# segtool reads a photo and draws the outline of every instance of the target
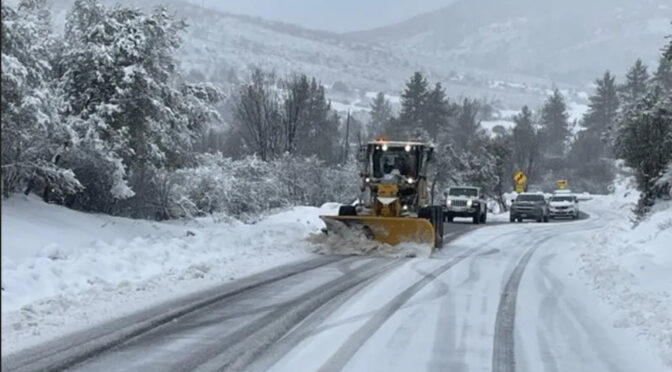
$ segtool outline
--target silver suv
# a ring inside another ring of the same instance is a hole
[[[472,218],[474,224],[485,223],[487,219],[487,203],[483,195],[481,187],[466,186],[450,187],[444,193],[445,200],[444,209],[444,217],[445,221],[452,222],[455,217],[467,217]]]

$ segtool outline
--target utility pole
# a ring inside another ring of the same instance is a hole
[[[344,163],[347,162],[348,157],[349,141],[349,136],[350,116],[350,110],[348,110],[347,114],[346,125],[346,129],[344,149]]]

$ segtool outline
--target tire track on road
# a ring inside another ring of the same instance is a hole
[[[145,334],[177,319],[247,291],[346,259],[348,257],[321,257],[297,264],[289,265],[280,268],[270,273],[261,273],[241,280],[241,284],[235,283],[228,285],[228,290],[207,291],[208,294],[205,299],[197,297],[186,303],[173,308],[165,305],[158,305],[167,310],[160,311],[152,309],[109,322],[89,332],[85,331],[40,345],[2,358],[3,370],[12,371],[61,371],[81,364],[129,341]]]
[[[463,254],[456,257],[431,272],[398,295],[389,301],[361,327],[349,337],[347,341],[325,362],[319,370],[322,371],[341,371],[354,355],[379,328],[411,298],[423,288],[449,269],[465,259],[472,256],[478,249],[472,248]]]
[[[179,370],[206,371],[218,370],[223,371],[236,371],[247,370],[251,364],[256,362],[263,363],[262,354],[274,345],[291,331],[311,317],[319,319],[325,318],[338,307],[328,305],[331,301],[340,297],[351,290],[403,264],[404,259],[374,259],[367,265],[345,277],[341,276],[322,285],[302,295],[298,298],[255,321],[222,338],[215,346],[208,349],[193,358],[193,363],[179,366]],[[293,337],[284,348],[293,346],[301,341],[301,337]],[[299,335],[307,334],[304,329]],[[311,327],[311,323],[306,326]]]
[[[516,310],[516,303],[518,288],[526,267],[535,251],[539,246],[554,236],[547,236],[534,242],[531,247],[524,254],[510,275],[500,296],[495,323],[495,329],[493,341],[492,372],[514,372],[516,368],[515,361],[515,339],[514,334]]]

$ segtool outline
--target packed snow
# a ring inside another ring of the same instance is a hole
[[[33,196],[15,195],[2,203],[2,355],[21,348],[165,301],[312,255],[313,246],[305,238],[323,227],[318,215],[335,212],[336,204],[325,204],[322,208],[296,207],[265,217],[252,225],[233,220],[219,222],[209,217],[188,221],[153,222],[82,213],[46,203]]]

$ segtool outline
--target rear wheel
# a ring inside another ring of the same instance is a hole
[[[440,248],[443,243],[443,226],[444,222],[443,211],[442,207],[438,206],[430,206],[422,208],[418,211],[418,217],[428,219],[434,228],[435,234],[435,247]]]
[[[512,216],[511,215],[509,219],[511,223],[515,222],[517,220]]]
[[[549,216],[547,215],[545,216],[544,217],[543,222],[546,223],[550,222],[549,221]]]

